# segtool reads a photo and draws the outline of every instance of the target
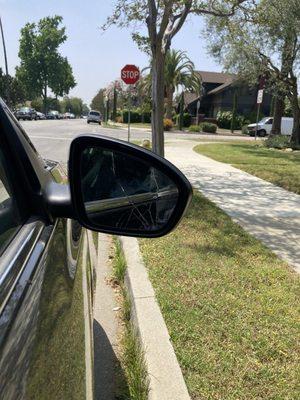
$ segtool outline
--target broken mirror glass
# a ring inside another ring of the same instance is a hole
[[[81,172],[82,192],[86,214],[91,223],[102,228],[112,228],[131,230],[136,232],[145,230],[153,232],[163,229],[170,219],[178,201],[178,189],[175,183],[167,176],[144,160],[123,152],[97,147],[90,147],[83,150],[81,161]]]

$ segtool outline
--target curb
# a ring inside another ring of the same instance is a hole
[[[153,288],[149,280],[148,275],[141,256],[137,239],[126,237],[120,237],[121,242],[127,265],[127,270],[125,280],[125,284],[131,299],[133,315],[133,323],[139,334],[143,348],[145,352],[145,360],[149,378],[150,385],[149,400],[191,400],[187,388],[169,336],[168,330],[155,297]]]

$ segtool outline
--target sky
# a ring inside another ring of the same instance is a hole
[[[119,78],[121,68],[126,64],[135,64],[141,69],[148,65],[148,56],[140,51],[132,40],[130,30],[113,27],[103,33],[100,28],[112,11],[115,1],[97,0],[0,0],[0,10],[6,42],[9,71],[10,75],[14,75],[15,66],[19,65],[18,53],[20,30],[28,22],[35,22],[46,16],[53,15],[62,15],[68,39],[60,48],[61,54],[67,57],[72,66],[77,86],[70,91],[70,95],[80,97],[88,104],[100,88],[106,86],[115,79]],[[221,66],[216,63],[207,53],[205,40],[202,34],[204,23],[202,17],[190,17],[182,29],[173,40],[172,48],[184,50],[195,65],[197,70],[221,71]],[[0,65],[4,70],[4,60],[2,46],[0,46]]]

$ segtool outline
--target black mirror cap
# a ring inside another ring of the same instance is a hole
[[[188,207],[191,201],[193,191],[190,182],[180,170],[167,160],[144,148],[124,141],[95,134],[86,134],[77,136],[71,143],[68,167],[69,180],[72,205],[76,219],[86,228],[95,231],[116,235],[151,238],[164,236],[174,229],[180,221]],[[111,150],[122,152],[148,162],[166,175],[170,177],[178,187],[178,202],[172,215],[168,223],[161,230],[153,232],[145,231],[127,232],[126,230],[114,228],[110,229],[99,228],[90,221],[86,213],[81,186],[81,177],[80,164],[82,152],[88,147],[102,147]]]

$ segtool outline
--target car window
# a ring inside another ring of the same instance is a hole
[[[0,148],[0,252],[1,254],[9,242],[16,233],[19,228],[23,222],[20,215],[16,201],[16,197],[13,192],[10,180],[7,173],[8,169],[4,158],[3,149]]]
[[[90,115],[100,116],[100,113],[96,112],[90,112]]]

